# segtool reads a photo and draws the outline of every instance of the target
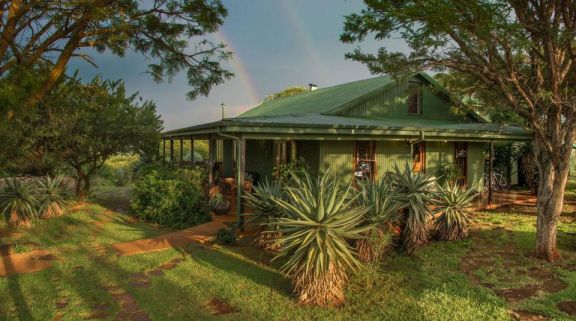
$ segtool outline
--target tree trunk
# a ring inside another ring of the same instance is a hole
[[[83,196],[84,197],[85,197],[89,194],[91,186],[90,176],[89,175],[85,175],[84,177],[83,192],[82,190]]]
[[[36,89],[32,91],[31,95],[27,98],[23,104],[24,108],[27,109],[37,105],[56,85],[66,71],[66,66],[73,54],[82,38],[81,33],[85,24],[82,24],[72,35],[64,47],[60,55],[48,75],[45,81]]]
[[[539,184],[537,196],[537,236],[536,253],[537,257],[545,259],[551,262],[560,258],[557,246],[557,230],[558,220],[563,208],[564,192],[568,176],[569,158],[557,151],[553,153],[548,152],[535,138],[534,150],[539,171]]]
[[[77,198],[82,199],[86,197],[86,189],[85,187],[87,183],[87,177],[85,173],[80,169],[77,168],[76,171],[77,172],[76,177],[75,193]]]

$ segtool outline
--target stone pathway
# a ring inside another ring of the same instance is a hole
[[[127,256],[144,253],[179,247],[196,242],[203,243],[209,240],[222,228],[228,228],[230,224],[236,221],[235,215],[224,215],[222,216],[215,216],[213,221],[190,228],[174,232],[169,233],[152,238],[114,244],[110,247],[120,256]]]

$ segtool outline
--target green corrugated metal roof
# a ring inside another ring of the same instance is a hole
[[[467,131],[519,135],[528,134],[528,132],[520,127],[488,123],[455,122],[451,121],[425,119],[417,117],[397,118],[367,118],[314,114],[302,114],[298,115],[285,115],[262,117],[254,117],[232,118],[225,121],[228,125],[280,125],[300,127],[307,127],[316,126],[332,128],[361,128],[376,129],[399,130],[414,130],[455,131]]]
[[[312,131],[317,135],[325,134],[334,135],[342,131],[347,132],[357,129],[369,132],[376,136],[383,131],[395,131],[408,133],[420,131],[430,132],[430,134],[440,136],[445,134],[483,137],[488,136],[497,139],[505,139],[507,135],[512,139],[530,139],[531,133],[519,127],[507,126],[484,122],[481,117],[476,117],[481,123],[447,120],[437,120],[418,117],[392,118],[369,118],[342,116],[338,116],[332,113],[367,95],[378,92],[396,83],[392,77],[382,76],[343,84],[297,95],[265,102],[253,108],[238,116],[213,123],[204,124],[165,132],[165,136],[189,135],[194,133],[245,132],[255,131],[281,134]],[[421,76],[442,92],[449,96],[448,92],[431,77],[424,73],[418,73],[413,76]]]
[[[296,95],[265,102],[239,115],[235,118],[266,116],[271,116],[293,114],[320,114],[329,112],[339,107],[370,93],[383,88],[394,83],[394,80],[388,76],[382,76],[338,85]]]

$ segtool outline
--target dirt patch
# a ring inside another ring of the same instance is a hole
[[[133,321],[149,321],[151,320],[149,316],[143,311],[139,311],[133,314],[132,313],[130,320]]]
[[[137,288],[144,288],[149,287],[151,282],[148,275],[144,272],[136,272],[138,273],[133,273],[131,276],[132,280],[130,283],[131,286]]]
[[[504,298],[509,302],[518,302],[525,299],[535,296],[539,289],[535,286],[526,286],[528,287],[519,288],[503,289],[495,290],[496,294]]]
[[[227,302],[221,299],[216,298],[212,298],[212,299],[205,303],[202,307],[210,311],[211,314],[216,315],[220,315],[234,313],[239,312],[239,309],[231,305]]]
[[[559,303],[558,302],[557,306],[559,310],[571,316],[576,316],[576,301],[564,301]]]
[[[59,258],[52,254],[47,254],[36,257],[39,260],[43,260],[50,261],[59,260],[57,259]]]
[[[52,260],[39,259],[43,257],[52,257],[46,250],[35,250],[30,252],[10,255],[0,257],[0,277],[3,277],[16,274],[29,273],[43,270],[52,266]]]
[[[166,263],[164,263],[158,268],[165,270],[170,270],[176,268],[181,262],[186,261],[182,258],[175,258],[170,261]]]
[[[152,276],[160,276],[164,275],[164,272],[160,269],[155,269],[150,271],[149,272],[148,270],[147,275]]]
[[[110,307],[107,303],[101,303],[92,307],[92,312],[88,318],[86,319],[104,319],[109,317],[109,313]]]
[[[557,277],[552,271],[546,269],[540,268],[535,269],[531,269],[528,273],[529,276],[542,283],[540,284],[539,289],[545,292],[550,293],[555,293],[567,288],[568,285]]]
[[[67,305],[68,307],[69,302],[68,299],[62,299],[57,302],[56,303],[56,308],[59,309],[64,309]]]
[[[549,318],[545,316],[539,314],[521,310],[516,310],[511,312],[513,320],[518,321],[544,321],[549,320]]]

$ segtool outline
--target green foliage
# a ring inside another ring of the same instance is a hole
[[[42,104],[25,116],[17,114],[6,124],[13,138],[11,147],[17,149],[18,153],[12,153],[13,159],[5,161],[3,165],[12,172],[44,175],[64,166],[72,169],[77,180],[77,196],[85,196],[89,191],[91,178],[111,156],[119,154],[133,154],[145,157],[156,153],[162,122],[156,112],[154,103],[148,101],[140,102],[135,94],[128,94],[122,82],[104,81],[97,77],[86,85],[74,76],[60,83],[44,100]]]
[[[300,94],[309,91],[309,89],[303,86],[291,86],[284,89],[279,92],[272,94],[266,97],[264,101],[269,101],[281,98],[288,97]]]
[[[215,194],[211,196],[209,202],[209,206],[211,209],[222,208],[227,208],[230,206],[230,202],[226,200],[223,194],[219,193],[215,193]]]
[[[365,262],[378,261],[386,249],[391,245],[398,219],[399,204],[396,200],[396,191],[389,180],[383,178],[374,182],[370,180],[365,180],[360,183],[360,189],[359,206],[368,209],[365,215],[365,222],[370,228],[366,233],[365,238],[357,241],[356,246],[358,254],[361,260]]]
[[[29,93],[31,101],[24,104],[28,107],[39,101],[64,74],[66,66],[75,53],[87,47],[93,49],[85,51],[81,58],[92,64],[92,59],[85,52],[101,53],[108,52],[123,58],[128,51],[151,59],[147,72],[157,81],[175,76],[179,71],[185,71],[191,89],[187,96],[192,99],[199,95],[207,95],[212,87],[230,78],[233,74],[223,69],[220,64],[231,56],[223,43],[213,43],[204,36],[210,33],[216,32],[227,15],[227,10],[219,0],[178,1],[174,0],[152,1],[130,1],[114,0],[102,2],[74,0],[64,2],[55,0],[45,0],[31,5],[22,5],[20,1],[3,1],[2,6],[3,12],[16,12],[17,14],[6,15],[3,25],[15,27],[0,30],[4,45],[0,49],[0,75],[18,68],[23,69],[46,62],[46,69],[51,76],[41,80],[39,87]]]
[[[275,175],[274,179],[282,183],[289,183],[295,174],[297,176],[302,176],[306,172],[310,173],[310,169],[307,162],[304,158],[299,158],[295,160],[288,163],[282,163],[278,166],[273,169]]]
[[[277,232],[278,228],[275,223],[278,218],[282,216],[283,212],[276,203],[274,199],[285,199],[285,195],[281,182],[277,180],[271,182],[266,179],[257,186],[253,186],[253,191],[244,196],[247,204],[254,212],[245,215],[251,217],[250,221],[261,224],[261,231],[258,237],[258,243],[263,249],[274,251],[278,249],[277,240],[281,237],[281,233]]]
[[[447,182],[450,183],[456,183],[460,177],[461,175],[461,171],[457,164],[453,162],[449,163],[442,167],[442,174],[441,178]]]
[[[38,199],[35,190],[34,181],[30,179],[19,179],[11,178],[4,181],[5,186],[0,196],[0,210],[9,224],[12,226],[27,226],[31,225],[32,220],[38,216]]]
[[[117,186],[124,186],[128,185],[132,182],[136,165],[140,161],[140,157],[138,155],[130,154],[124,155],[118,155],[112,156],[104,162],[103,166],[100,170],[100,174],[107,179]]]
[[[177,170],[173,171],[165,170],[150,169],[147,173],[139,177],[134,186],[133,199],[131,204],[134,215],[146,221],[158,224],[180,227],[195,225],[210,221],[210,216],[206,207],[206,201],[204,196],[203,189],[198,189],[199,182],[190,180],[190,177],[201,177],[200,174],[191,174],[192,170],[186,170],[189,176],[181,175],[183,171]]]
[[[472,108],[483,107],[482,113],[491,116],[495,121],[520,123],[532,132],[537,166],[539,170],[539,193],[536,255],[551,261],[559,259],[556,242],[556,221],[560,215],[576,125],[576,81],[575,28],[574,1],[557,2],[553,1],[520,2],[511,0],[489,1],[432,0],[424,1],[374,1],[370,0],[359,14],[347,15],[341,40],[347,43],[361,42],[368,37],[373,37],[384,45],[372,52],[365,52],[359,47],[345,57],[366,64],[372,73],[393,75],[405,79],[416,71],[457,72],[448,82],[456,83],[461,90],[454,92],[453,101],[466,103],[471,102]],[[392,37],[400,37],[403,42],[402,50],[390,50],[385,40]]]
[[[38,196],[38,200],[40,204],[40,211],[41,217],[45,218],[54,216],[58,216],[62,214],[67,203],[68,194],[63,180],[63,176],[59,176],[53,177],[47,176],[38,180],[38,187],[36,192]]]
[[[398,219],[398,214],[399,204],[397,201],[397,191],[389,180],[382,178],[376,181],[365,180],[360,183],[360,191],[359,204],[364,207],[369,208],[365,215],[367,223],[384,228],[388,228],[396,223]]]
[[[293,283],[300,302],[317,305],[341,304],[344,299],[343,287],[347,279],[347,273],[358,269],[361,265],[349,241],[362,238],[368,227],[363,226],[366,208],[355,206],[356,199],[350,195],[354,192],[350,185],[345,188],[340,187],[338,178],[328,173],[314,178],[304,171],[301,176],[292,174],[292,184],[284,187],[286,199],[274,198],[275,203],[286,213],[275,222],[283,235],[279,242],[280,252],[277,258],[283,257],[287,259],[280,269],[285,273],[293,277]]]
[[[478,194],[475,187],[462,188],[455,183],[445,183],[447,184],[437,186],[437,190],[434,194],[434,202],[440,215],[436,220],[434,225],[438,232],[441,240],[451,241],[460,240],[468,236],[468,226],[470,222],[469,217],[470,213],[467,209],[472,205],[473,200]]]
[[[429,238],[429,233],[427,225],[428,220],[431,216],[430,206],[432,202],[432,190],[434,186],[434,179],[421,172],[415,172],[407,162],[403,171],[397,166],[395,166],[395,173],[393,176],[393,183],[398,193],[397,199],[403,212],[401,219],[401,240],[403,249],[410,255],[419,247],[426,243]]]
[[[281,182],[277,180],[271,182],[266,179],[264,181],[260,182],[258,186],[253,186],[253,191],[244,196],[248,206],[254,210],[254,214],[261,220],[268,222],[270,217],[281,217],[282,212],[274,199],[284,199],[284,194]]]
[[[231,229],[230,229],[223,228],[219,229],[216,235],[216,242],[222,244],[231,245],[229,244],[234,244],[236,241],[236,236],[233,230]]]

